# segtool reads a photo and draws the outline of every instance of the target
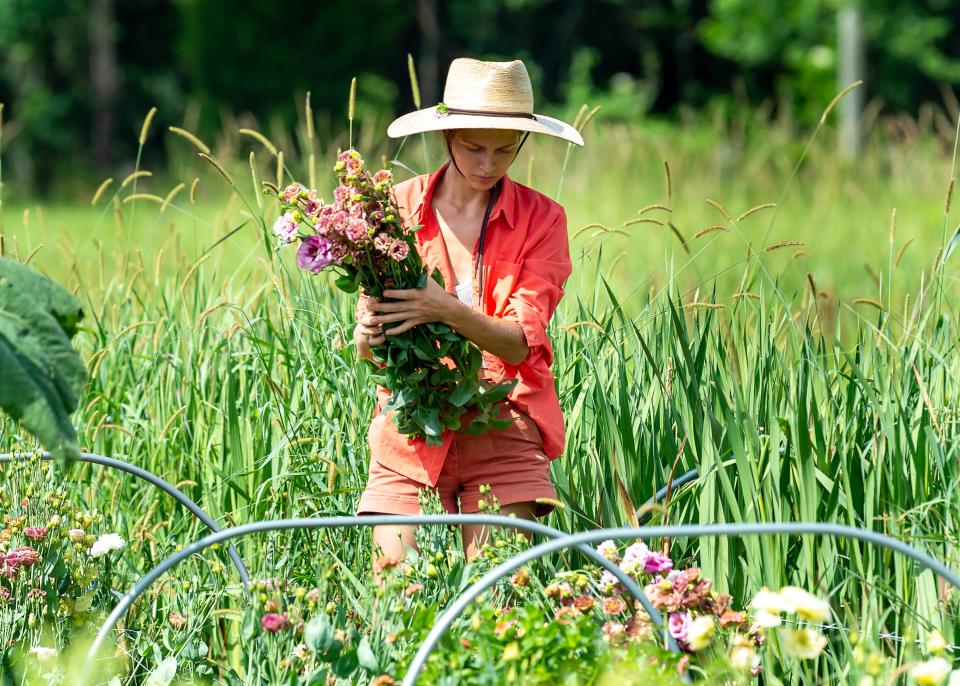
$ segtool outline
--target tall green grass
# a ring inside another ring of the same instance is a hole
[[[588,148],[574,154],[562,183],[576,269],[552,328],[557,384],[567,423],[567,451],[551,468],[563,506],[546,523],[568,530],[646,522],[835,521],[895,535],[957,566],[959,313],[954,263],[934,264],[951,217],[944,198],[953,165],[941,123],[897,140],[878,131],[862,165],[849,168],[833,156],[830,129],[812,143],[805,164],[789,184],[802,145],[784,125],[746,114],[730,125],[598,125],[588,131]],[[272,147],[227,130],[213,148],[245,199],[227,193],[220,173],[192,157],[191,143],[171,135],[171,169],[139,180],[138,192],[162,196],[177,183],[201,179],[194,199],[184,190],[165,207],[113,185],[94,207],[4,205],[5,251],[48,272],[88,299],[89,313],[79,343],[92,375],[77,421],[84,449],[129,460],[176,483],[224,525],[291,516],[351,514],[365,481],[369,462],[365,431],[373,411],[373,388],[350,346],[353,303],[326,280],[297,274],[289,253],[276,254],[259,226],[276,209],[242,180],[304,178],[315,135],[305,124],[293,138],[270,133]],[[903,560],[847,542],[806,538],[670,541],[673,555],[700,565],[718,586],[744,598],[762,586],[802,585],[829,596],[842,624],[865,635],[919,633],[934,625],[960,644],[953,597],[945,606],[935,579]],[[130,578],[205,532],[166,497],[89,465],[70,474],[77,498],[108,512],[131,545],[124,558]],[[368,593],[369,531],[355,530],[241,540],[238,546],[257,574],[312,579],[324,573],[338,576],[343,601],[361,613]],[[852,650],[844,631],[834,631],[832,652],[790,683],[825,683],[843,678]],[[530,181],[540,189],[557,189],[564,149],[546,140],[530,145]],[[242,661],[240,628],[227,610],[220,630],[206,637],[213,655]],[[673,476],[696,467],[702,477],[650,511],[638,507]],[[439,153],[412,141],[401,157],[411,168],[440,162]],[[359,147],[392,156],[373,130],[360,125],[353,133]],[[188,572],[202,584],[224,585],[232,576],[203,564]],[[21,446],[15,426],[2,424],[0,438],[8,448]],[[316,156],[323,162],[342,140],[328,135]],[[579,561],[572,553],[544,563],[550,569]],[[742,217],[763,202],[780,204]],[[695,239],[700,228],[722,226]],[[321,162],[318,185],[328,180]]]

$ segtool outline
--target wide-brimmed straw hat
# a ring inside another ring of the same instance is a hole
[[[576,129],[563,121],[533,112],[534,102],[532,86],[525,65],[519,60],[508,62],[490,62],[464,58],[454,59],[449,68],[442,103],[401,116],[391,123],[387,131],[388,136],[395,138],[423,132],[453,129],[503,129],[546,134],[558,137],[580,146],[584,145],[582,137]]]

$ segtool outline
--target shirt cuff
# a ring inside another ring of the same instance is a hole
[[[539,310],[535,307],[518,298],[510,298],[510,302],[514,311],[516,319],[520,326],[529,348],[550,344],[545,326],[541,318]]]

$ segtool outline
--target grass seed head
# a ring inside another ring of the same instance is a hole
[[[205,154],[210,154],[211,150],[205,143],[192,133],[184,129],[175,126],[171,126],[167,129],[176,135],[181,137],[187,140],[197,148],[201,152]]]
[[[141,147],[145,144],[151,123],[158,109],[154,106],[148,112],[143,122],[138,140],[139,144]]]

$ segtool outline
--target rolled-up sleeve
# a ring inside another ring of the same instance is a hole
[[[548,365],[552,363],[552,351],[546,331],[548,324],[564,293],[563,286],[572,271],[566,217],[562,208],[557,206],[553,215],[544,223],[546,227],[542,232],[533,236],[532,245],[524,252],[520,271],[503,313],[503,318],[518,321],[530,349],[527,360],[535,356],[545,356]]]

